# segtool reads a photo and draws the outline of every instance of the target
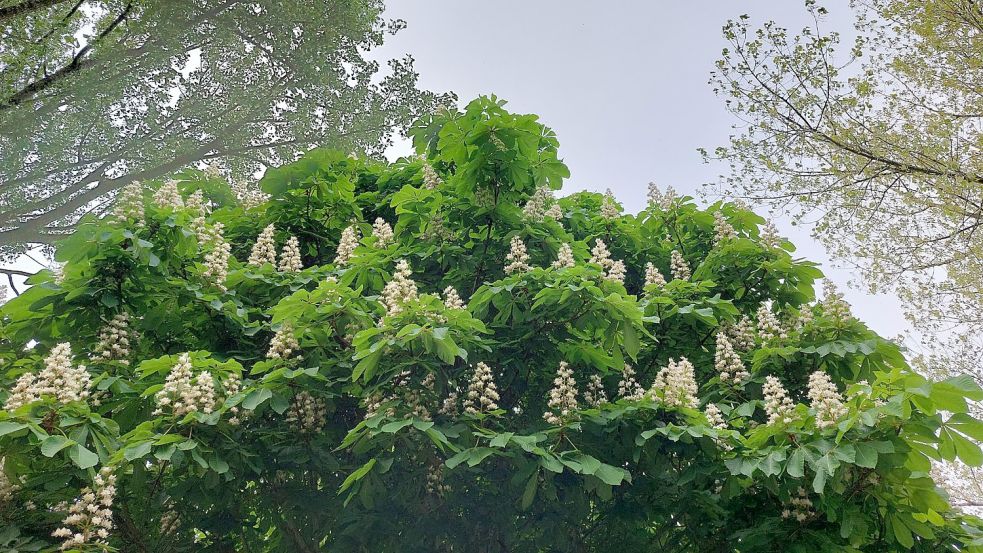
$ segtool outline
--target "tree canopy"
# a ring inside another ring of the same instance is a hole
[[[983,424],[967,413],[969,402],[983,399],[983,390],[965,375],[934,382],[910,370],[898,346],[869,330],[834,291],[817,301],[813,284],[823,275],[760,217],[738,203],[718,202],[704,209],[668,190],[651,189],[649,206],[627,215],[613,196],[586,192],[554,198],[568,172],[557,152],[558,138],[534,116],[511,114],[494,96],[424,118],[411,131],[419,156],[387,164],[322,148],[267,172],[259,184],[266,195],[237,200],[226,180],[197,170],[126,187],[108,218],[87,217],[57,251],[64,267],[32,276],[32,287],[0,307],[0,545],[14,551],[411,551],[546,552],[597,551],[983,551],[983,520],[956,511],[928,473],[934,459],[958,459],[979,466]]]
[[[80,0],[0,0],[0,149],[4,157],[0,172],[0,253],[15,254],[26,243],[48,244],[70,232],[80,215],[103,210],[120,188],[134,180],[153,179],[205,161],[220,161],[234,180],[250,177],[258,168],[280,164],[317,145],[330,145],[341,150],[379,152],[395,129],[401,129],[448,98],[417,90],[411,57],[390,61],[386,71],[365,54],[403,26],[402,22],[382,20],[380,0],[321,0],[302,2],[276,0]]]
[[[840,34],[823,32],[824,9],[812,0],[805,2],[816,22],[796,34],[772,22],[757,27],[745,16],[724,26],[724,37],[729,41],[710,83],[742,122],[730,145],[707,155],[728,161],[727,188],[792,211],[800,219],[817,221],[814,231],[832,253],[862,268],[862,280],[872,292],[895,291],[906,305],[909,319],[921,331],[959,336],[929,362],[931,370],[971,371],[983,383],[983,278],[983,167],[980,152],[983,106],[980,83],[983,78],[983,6],[973,0],[861,0],[850,2],[857,14],[855,42],[847,48],[840,44]]]

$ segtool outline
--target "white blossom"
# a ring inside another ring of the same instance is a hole
[[[560,425],[578,408],[577,395],[577,384],[573,376],[573,371],[565,361],[561,361],[557,370],[557,375],[553,382],[553,387],[549,394],[547,403],[549,410],[543,414],[544,421],[552,425]]]
[[[176,416],[181,417],[194,412],[210,413],[214,411],[217,401],[214,380],[210,372],[204,371],[195,376],[189,353],[183,353],[167,375],[163,388],[155,394],[155,401],[157,405],[154,415],[159,415],[169,411]]]
[[[810,374],[808,385],[808,396],[816,415],[816,424],[818,428],[825,429],[835,425],[838,419],[842,417],[847,413],[847,409],[844,405],[842,397],[826,372],[819,370]]]
[[[425,160],[422,166],[424,189],[435,189],[443,182],[434,168],[428,163]]]
[[[20,485],[10,480],[5,471],[5,457],[0,457],[0,511],[13,500],[15,493],[20,489]]]
[[[469,414],[485,413],[499,409],[498,402],[500,398],[491,368],[483,362],[478,362],[469,383],[468,389],[463,403],[464,411]]]
[[[295,395],[287,412],[286,422],[291,423],[296,431],[304,435],[315,434],[321,431],[326,423],[327,408],[323,400],[316,398],[306,391],[302,391]]]
[[[230,183],[230,187],[238,203],[243,209],[248,210],[259,206],[265,203],[269,200],[270,196],[254,185],[243,181],[235,181]]]
[[[343,230],[336,252],[336,256],[334,260],[334,264],[340,267],[346,266],[353,256],[355,250],[359,244],[360,238],[360,233],[356,225],[350,225]]]
[[[718,333],[716,341],[715,360],[715,369],[718,371],[721,382],[732,382],[736,384],[741,384],[750,378],[750,374],[746,369],[743,362],[740,357],[734,349],[730,341],[724,333]]]
[[[671,407],[682,407],[695,408],[698,403],[696,396],[698,388],[695,378],[695,370],[693,366],[685,357],[681,357],[678,362],[670,359],[668,365],[659,371],[649,393],[653,399],[660,399],[664,405]]]
[[[644,395],[645,391],[643,387],[639,384],[635,378],[636,373],[632,366],[625,364],[622,374],[622,378],[619,382],[618,397],[630,400],[640,400]]]
[[[771,310],[768,302],[764,302],[759,307],[757,311],[757,329],[759,338],[765,343],[771,342],[775,340],[783,340],[787,338],[787,332],[775,314]]]
[[[393,316],[401,312],[403,304],[418,299],[418,291],[416,283],[411,279],[412,273],[407,260],[398,260],[395,272],[392,279],[387,283],[382,292],[382,300],[386,308],[386,316]]]
[[[456,390],[451,390],[444,399],[440,408],[437,414],[454,417],[458,415],[459,392]]]
[[[139,181],[135,181],[123,187],[115,202],[113,213],[114,218],[121,223],[125,223],[131,221],[138,227],[142,227],[145,223],[144,219],[145,215],[144,210],[143,186]]]
[[[717,405],[713,403],[708,403],[704,409],[704,413],[710,425],[714,428],[723,430],[727,428],[727,423]]]
[[[209,210],[205,199],[203,190],[197,188],[185,201],[185,208],[199,214],[207,214]]]
[[[781,514],[782,518],[788,519],[792,519],[798,522],[804,522],[814,514],[812,501],[808,498],[808,494],[805,488],[799,487],[796,494],[791,496],[789,503],[792,506],[783,510]]]
[[[620,215],[617,203],[611,190],[607,189],[601,203],[600,214],[602,218],[609,221],[615,219]]]
[[[442,496],[451,490],[450,486],[444,482],[443,473],[444,464],[440,462],[433,462],[428,464],[427,468],[426,483],[426,489],[429,494],[437,496]]]
[[[543,217],[560,221],[564,216],[563,211],[559,203],[554,203],[543,213]]]
[[[276,264],[275,226],[271,223],[260,233],[255,244],[253,246],[247,262],[249,266],[261,267],[267,263],[274,265]]]
[[[90,397],[91,378],[84,365],[73,365],[71,347],[69,343],[60,343],[54,347],[44,361],[44,367],[37,374],[25,373],[19,377],[12,388],[4,406],[4,410],[11,411],[45,397],[51,397],[61,404],[66,404],[76,401],[84,401]]]
[[[303,264],[299,245],[299,241],[296,236],[290,236],[285,244],[281,254],[278,268],[280,272],[297,272],[303,270]]]
[[[677,250],[672,250],[670,257],[670,269],[674,280],[688,280],[691,276],[691,270],[689,265],[681,253]]]
[[[665,286],[666,281],[660,271],[651,262],[647,262],[645,270],[645,279],[644,286],[647,287],[653,285],[660,287]]]
[[[380,217],[375,220],[373,226],[372,235],[377,238],[376,247],[383,249],[394,242],[394,232],[390,224]]]
[[[116,479],[111,467],[103,467],[93,479],[93,485],[82,489],[80,495],[68,509],[68,514],[62,522],[62,526],[52,533],[53,537],[62,539],[61,550],[82,549],[88,546],[97,547],[104,550],[108,550],[108,539],[113,528],[113,514],[112,507],[116,492]]]
[[[288,359],[295,356],[297,360],[301,360],[302,356],[293,354],[298,352],[300,347],[292,326],[289,322],[284,321],[274,335],[272,339],[266,355],[268,359]]]
[[[223,235],[224,225],[219,222],[214,225],[211,238],[210,248],[205,255],[204,260],[204,265],[205,269],[202,274],[203,278],[214,284],[224,292],[226,289],[225,284],[228,274],[228,266],[231,255],[231,245],[225,241]]]
[[[608,402],[608,397],[606,392],[600,375],[596,374],[592,374],[589,379],[587,385],[584,395],[584,399],[587,404],[594,407],[597,407]]]
[[[726,335],[732,346],[739,351],[748,351],[754,347],[755,343],[753,323],[749,317],[743,314],[737,323],[729,323],[722,326],[720,330],[722,334]]]
[[[178,209],[184,207],[184,203],[178,190],[177,181],[172,179],[167,181],[156,190],[153,196],[154,203],[160,208],[173,208]]]
[[[459,295],[456,289],[452,286],[447,286],[444,291],[444,304],[447,309],[464,309],[466,305]]]
[[[781,241],[777,228],[770,220],[765,223],[760,232],[759,239],[762,246],[768,249],[776,249],[780,247]]]
[[[530,270],[528,262],[530,258],[527,252],[526,247],[522,240],[519,236],[513,236],[510,243],[510,250],[506,257],[506,264],[503,271],[507,274],[512,274],[518,272],[524,272]]]
[[[554,201],[552,190],[546,185],[540,185],[529,198],[523,208],[523,214],[525,218],[534,221],[542,221],[544,218],[550,203]]]
[[[99,340],[94,349],[94,358],[105,361],[116,360],[125,365],[130,363],[127,359],[131,352],[131,341],[136,339],[137,335],[130,327],[130,318],[128,312],[120,311],[100,330]]]
[[[664,211],[667,211],[671,209],[677,198],[675,190],[671,186],[666,189],[665,193],[662,193],[654,182],[650,182],[648,186],[648,202],[650,207],[656,206],[660,208]]]
[[[849,304],[845,301],[843,296],[832,281],[826,280],[824,283],[824,297],[821,303],[822,311],[824,315],[842,323],[846,322],[853,318]]]
[[[604,241],[599,238],[597,238],[594,246],[591,251],[590,263],[599,265],[604,270],[603,277],[608,280],[617,281],[623,283],[626,269],[624,262],[620,260],[616,261],[611,258],[611,255]]]
[[[557,269],[564,268],[570,268],[574,267],[576,263],[571,246],[567,243],[562,243],[557,254],[557,259],[552,263],[552,267]]]
[[[765,404],[765,409],[768,416],[768,424],[787,424],[793,421],[793,415],[794,405],[789,397],[787,391],[779,379],[770,375],[766,377],[763,392]]]
[[[795,320],[795,327],[797,330],[801,330],[810,325],[811,325],[814,320],[814,316],[811,305],[807,304],[803,304],[799,309],[798,314]]]
[[[714,242],[715,245],[725,241],[737,238],[737,234],[734,228],[720,211],[713,211],[714,223],[714,229],[715,233]]]

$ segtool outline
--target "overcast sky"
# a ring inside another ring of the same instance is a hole
[[[703,183],[712,182],[723,168],[705,165],[696,150],[726,144],[734,120],[706,82],[725,43],[720,32],[726,21],[746,13],[757,23],[771,19],[791,29],[799,29],[810,22],[800,0],[587,1],[583,0],[388,0],[386,17],[404,19],[408,26],[374,54],[381,59],[413,54],[423,89],[456,91],[462,105],[479,95],[495,94],[508,101],[513,112],[539,114],[543,122],[558,132],[560,153],[572,172],[563,192],[612,189],[627,210],[636,211],[642,208],[650,180],[695,196]],[[834,269],[821,246],[803,230],[778,221],[781,230],[799,246],[798,255],[822,263],[824,271],[843,289],[858,316],[886,338],[908,329],[895,297],[873,296],[846,287],[854,273],[847,269]],[[829,0],[825,28],[851,35],[853,18],[847,0]],[[405,141],[390,151],[392,157],[407,154],[411,149]]]

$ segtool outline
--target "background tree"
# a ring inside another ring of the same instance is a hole
[[[926,351],[915,359],[924,371],[936,374],[969,373],[983,383],[983,169],[980,148],[983,143],[983,67],[983,6],[972,0],[859,0],[850,2],[857,14],[857,39],[848,52],[840,51],[840,35],[821,31],[823,9],[811,1],[805,3],[816,23],[793,36],[773,22],[754,30],[746,16],[725,25],[724,34],[729,43],[710,82],[744,124],[727,148],[718,148],[713,156],[728,161],[731,171],[725,187],[795,214],[796,220],[815,219],[814,233],[832,254],[857,265],[870,292],[893,291],[899,295],[915,328],[926,336]],[[968,497],[983,495],[983,477],[966,489]]]
[[[322,149],[268,172],[260,184],[269,197],[260,205],[234,202],[227,184],[194,170],[176,183],[127,187],[109,219],[86,219],[58,251],[64,270],[33,277],[34,286],[0,308],[0,540],[15,550],[236,551],[510,551],[983,551],[983,520],[954,512],[928,474],[932,458],[957,458],[978,466],[983,454],[968,438],[983,436],[983,424],[967,414],[967,399],[983,398],[983,391],[967,376],[932,382],[909,369],[897,346],[867,329],[835,294],[814,304],[813,282],[822,274],[750,210],[724,202],[701,211],[688,199],[653,190],[650,205],[638,215],[623,215],[612,196],[584,192],[558,200],[551,195],[567,174],[553,133],[533,116],[509,114],[494,98],[480,98],[465,109],[425,119],[412,130],[420,157],[385,165]]]
[[[79,215],[104,209],[120,187],[134,180],[152,179],[203,161],[221,160],[234,179],[246,178],[263,166],[282,163],[316,144],[329,144],[347,151],[379,152],[388,142],[388,135],[449,98],[417,90],[411,57],[392,61],[384,73],[365,53],[402,27],[402,22],[381,20],[381,0],[256,1],[150,0],[109,0],[51,1],[7,0],[0,3],[0,138],[0,243],[8,256],[25,243],[49,243],[72,229]]]
[[[717,92],[727,98],[727,106],[745,122],[744,132],[715,154],[731,163],[732,173],[726,184],[751,197],[794,209],[799,216],[819,215],[815,233],[834,254],[858,263],[871,291],[894,290],[908,303],[911,320],[922,329],[935,330],[946,324],[969,328],[966,337],[980,336],[983,299],[983,233],[983,167],[979,166],[983,97],[980,93],[981,70],[977,61],[983,54],[983,8],[973,0],[856,1],[858,37],[845,61],[837,50],[839,34],[820,32],[822,8],[806,2],[817,24],[792,37],[774,22],[752,30],[746,17],[729,23],[723,30],[732,47],[725,50],[711,81]],[[980,348],[975,344],[960,351],[980,375]]]

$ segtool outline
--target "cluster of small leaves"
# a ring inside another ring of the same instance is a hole
[[[718,202],[704,211],[684,196],[629,216],[600,194],[580,193],[557,200],[562,217],[524,217],[522,205],[542,187],[558,190],[566,172],[554,134],[531,115],[511,115],[496,98],[479,98],[461,112],[443,111],[420,122],[411,133],[421,156],[386,164],[321,149],[266,173],[260,184],[268,200],[243,209],[225,184],[194,171],[177,175],[178,191],[186,198],[200,189],[210,211],[205,225],[221,223],[231,254],[224,283],[209,277],[193,222],[200,214],[183,206],[155,206],[148,182],[142,223],[89,219],[58,249],[63,275],[38,274],[29,289],[0,310],[0,401],[22,373],[39,371],[49,350],[67,341],[92,378],[90,399],[62,404],[48,397],[0,414],[0,450],[9,499],[0,503],[0,538],[42,549],[60,547],[54,537],[69,506],[106,466],[117,478],[109,546],[122,551],[516,551],[974,551],[983,551],[983,522],[953,510],[928,473],[934,458],[956,459],[979,466],[982,425],[968,414],[968,402],[983,399],[983,392],[965,377],[932,383],[910,370],[896,345],[877,336],[856,319],[833,316],[812,305],[818,268],[791,255],[792,245],[759,242],[763,219],[738,205]],[[749,377],[722,382],[714,360],[717,334],[754,315],[765,301],[787,332],[734,347]],[[296,236],[303,268],[296,271],[246,263],[257,237],[272,224],[277,251]],[[157,401],[179,365],[185,387],[206,381],[207,408],[173,411]],[[97,356],[100,331],[122,311],[130,316],[128,359]],[[787,421],[769,425],[762,388],[768,376],[779,378],[795,405]],[[836,405],[834,424],[818,418],[808,399],[809,375],[824,370],[843,399],[827,386],[823,396]],[[671,361],[696,402],[669,402],[651,384]],[[605,267],[588,262],[599,239],[625,268],[624,280],[605,278]],[[504,273],[513,236],[527,247],[529,270]],[[342,234],[353,225],[360,239],[340,266],[335,261]],[[622,372],[628,365],[645,392],[619,397]],[[668,279],[674,251],[693,269],[687,280]],[[316,406],[316,423],[299,430],[296,412],[299,404]],[[552,389],[562,384],[563,409],[546,418]],[[384,241],[372,231],[379,218],[394,228]],[[268,356],[275,336],[291,353]],[[723,217],[733,230],[724,241],[715,235]],[[553,264],[565,243],[574,263]],[[448,286],[464,301],[444,301]],[[799,325],[803,309],[815,316]]]

